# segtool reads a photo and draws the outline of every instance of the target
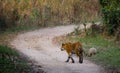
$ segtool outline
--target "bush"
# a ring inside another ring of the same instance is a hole
[[[0,45],[0,73],[30,73],[29,70],[30,72],[30,68],[28,64],[27,63],[28,61],[19,55],[17,51],[14,50],[9,47]]]
[[[116,29],[120,27],[120,5],[119,7],[120,3],[119,0],[100,0],[101,9],[103,16],[104,22],[106,29],[106,30],[110,35],[114,35],[116,33],[114,32],[118,30]]]

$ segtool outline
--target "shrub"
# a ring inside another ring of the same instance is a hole
[[[100,0],[101,9],[103,16],[104,22],[106,29],[105,29],[110,35],[114,35],[116,30],[118,30],[116,29],[120,27],[120,5],[119,7],[120,3],[119,0]]]

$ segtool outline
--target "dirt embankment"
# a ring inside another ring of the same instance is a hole
[[[56,45],[52,43],[52,39],[57,36],[63,35],[73,31],[76,26],[72,25],[68,25],[70,26],[60,26],[52,28],[47,28],[34,31],[25,33],[23,34],[18,35],[12,42],[10,42],[12,46],[27,56],[32,60],[36,62],[37,64],[42,66],[44,71],[46,71],[48,73],[102,73],[103,69],[97,65],[85,59],[84,58],[84,62],[81,64],[79,64],[78,59],[79,58],[75,57],[74,56],[75,62],[73,65],[71,62],[67,63],[65,63],[66,58],[67,60],[67,56],[66,52],[61,52],[60,50],[60,46]],[[79,27],[82,29],[83,27],[84,26]]]

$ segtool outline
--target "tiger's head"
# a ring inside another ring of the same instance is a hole
[[[61,50],[62,51],[66,50],[64,49],[66,44],[62,43]]]
[[[62,43],[61,50],[62,51],[67,50],[65,49],[69,49],[68,48],[71,44],[71,42],[67,42],[69,43]]]

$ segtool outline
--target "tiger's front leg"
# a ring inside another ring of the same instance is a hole
[[[68,62],[69,62],[70,56],[67,57],[69,58],[65,61]]]
[[[75,63],[74,59],[72,57],[68,56],[68,60],[67,58],[66,62],[69,62],[70,57],[71,59],[73,64],[74,63]]]
[[[71,57],[72,63],[75,63],[74,59]]]
[[[69,62],[69,59],[71,59],[73,64],[74,63],[75,63],[74,59],[72,58],[72,54],[69,54],[68,59],[67,58],[66,62]]]

